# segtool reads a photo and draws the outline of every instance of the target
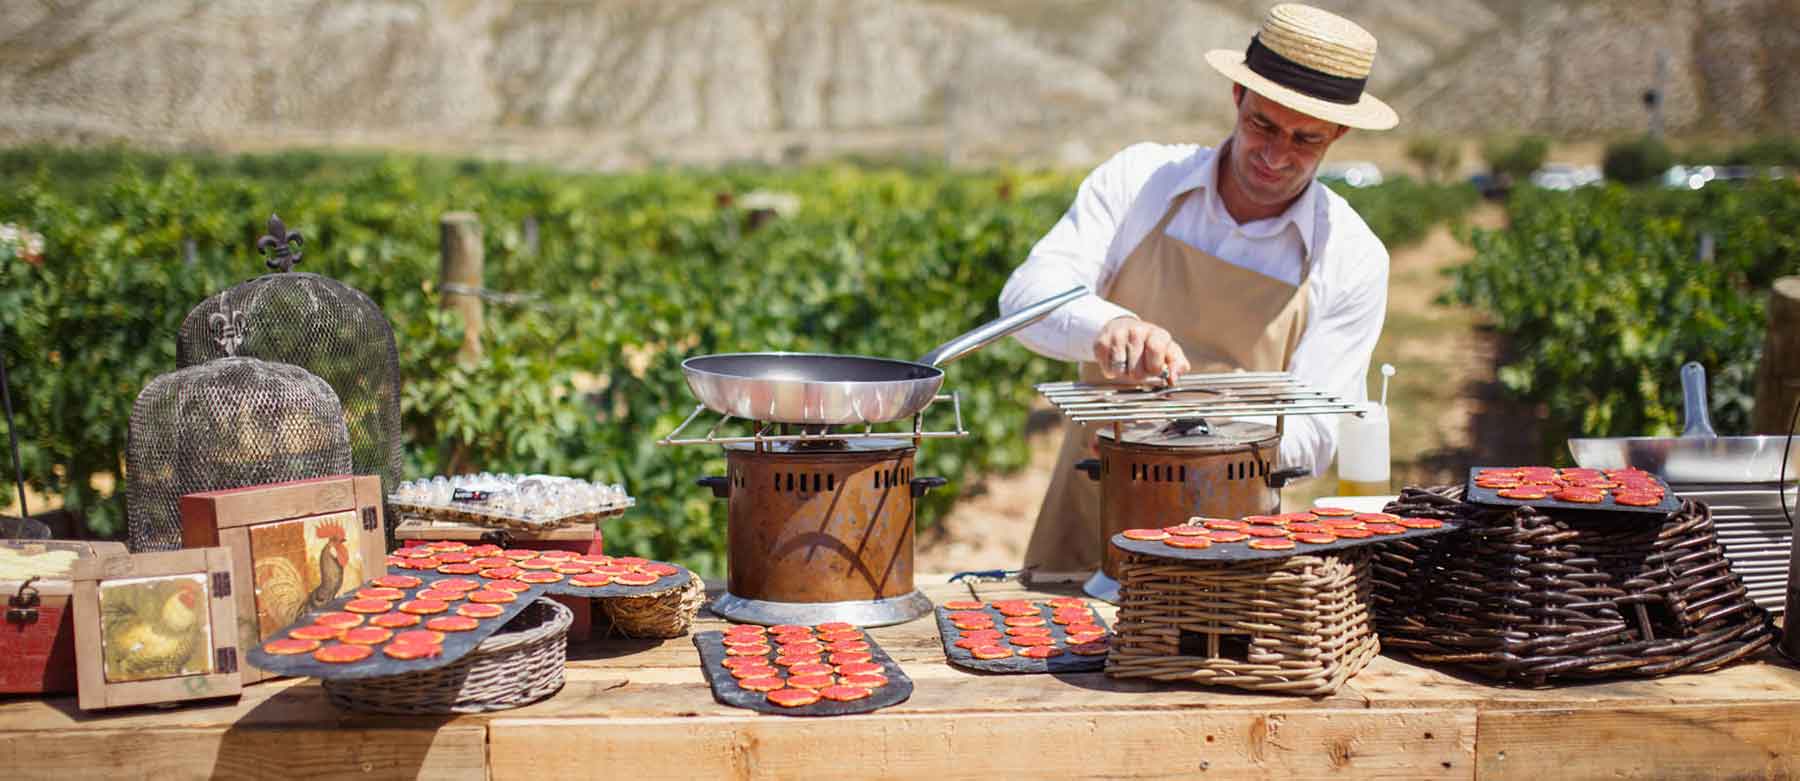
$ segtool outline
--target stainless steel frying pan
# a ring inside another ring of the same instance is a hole
[[[1800,440],[1781,435],[1718,437],[1709,422],[1705,369],[1698,363],[1689,362],[1681,368],[1685,427],[1680,437],[1575,438],[1567,441],[1573,457],[1578,466],[1603,469],[1635,466],[1656,474],[1675,484],[1705,483],[1709,484],[1774,483],[1793,481],[1800,472],[1800,446]],[[1784,451],[1786,455],[1786,472],[1782,473]]]
[[[918,362],[862,356],[778,352],[722,354],[693,357],[682,362],[683,371],[691,391],[706,406],[715,412],[753,420],[797,424],[832,425],[887,422],[911,416],[929,406],[943,382],[943,370],[939,367],[1042,319],[1060,306],[1087,293],[1086,287],[1076,287],[951,339],[923,356]]]

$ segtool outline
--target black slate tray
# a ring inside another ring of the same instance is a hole
[[[1041,615],[1050,629],[1058,647],[1064,649],[1063,655],[1046,659],[1037,659],[1018,656],[1019,647],[1006,646],[1015,652],[1013,656],[1001,659],[987,660],[975,658],[970,650],[955,646],[956,638],[962,630],[957,629],[947,615],[954,611],[939,605],[935,610],[935,616],[947,661],[954,666],[977,671],[1010,674],[1030,674],[1098,671],[1103,669],[1106,655],[1082,656],[1067,652],[1066,626],[1052,622],[1053,607],[1037,603]],[[997,630],[1004,632],[1004,615],[990,605],[982,610],[994,618]],[[1102,617],[1089,604],[1088,608],[1094,623],[1108,630],[1108,639],[1112,636],[1111,629]]]
[[[359,662],[340,664],[318,662],[311,654],[273,655],[263,651],[260,644],[248,651],[247,658],[252,665],[275,674],[347,680],[387,676],[433,669],[455,662],[521,612],[540,595],[541,587],[535,586],[530,590],[519,592],[515,601],[499,605],[506,610],[495,618],[480,620],[477,629],[467,632],[445,632],[440,655],[414,660],[398,660],[385,656],[378,644],[371,656]],[[300,620],[271,636],[270,640],[286,638],[289,630],[311,624],[316,616],[323,613],[341,611],[344,604],[356,598],[355,591],[334,600],[324,609],[307,613]],[[397,571],[390,574],[407,574],[422,578],[421,586],[404,590],[407,594],[405,599],[395,601],[396,606],[420,591],[430,589],[436,581],[466,576],[447,575],[421,571]],[[420,629],[432,618],[455,614],[455,606],[465,604],[467,600],[460,600],[444,613],[422,616],[418,626],[393,631],[398,632]]]
[[[643,586],[610,585],[596,588],[580,588],[569,584],[569,576],[554,584],[532,584],[530,589],[520,592],[515,602],[500,604],[506,611],[493,619],[481,619],[477,629],[469,632],[446,633],[440,655],[415,660],[396,660],[383,654],[379,644],[371,656],[359,662],[340,664],[319,662],[310,654],[274,655],[264,652],[260,645],[250,650],[247,657],[252,665],[276,674],[347,680],[386,676],[433,669],[454,663],[495,632],[539,597],[548,594],[584,598],[612,598],[654,596],[685,586],[692,577],[691,570],[672,564],[679,572],[661,578],[655,583]],[[428,570],[389,567],[388,574],[421,577],[421,586],[406,590],[408,600],[419,591],[428,590],[439,580],[458,578],[482,581],[480,575],[450,575]],[[355,598],[355,591],[334,601],[324,609],[309,613],[271,637],[275,639],[286,638],[288,630],[310,624],[318,614],[341,611],[344,604]],[[420,628],[433,617],[456,614],[454,605],[451,610],[431,616],[421,616]]]
[[[534,584],[535,587],[544,589],[545,593],[570,597],[606,599],[613,598],[656,596],[687,585],[693,577],[691,571],[679,565],[666,562],[657,562],[668,564],[678,570],[675,574],[663,576],[654,583],[643,586],[633,586],[610,584],[606,586],[588,588],[573,586],[570,581],[574,576],[565,575],[562,581],[549,584]]]
[[[1614,512],[1643,513],[1666,516],[1680,509],[1681,502],[1664,480],[1654,475],[1649,475],[1664,491],[1662,502],[1656,505],[1643,507],[1617,504],[1614,500],[1610,489],[1601,503],[1580,503],[1563,501],[1548,497],[1540,500],[1514,499],[1498,496],[1498,489],[1480,488],[1476,486],[1476,477],[1482,470],[1501,469],[1506,467],[1479,466],[1472,468],[1466,484],[1465,501],[1479,504],[1499,506],[1528,506],[1538,509]]]
[[[1403,534],[1377,534],[1367,538],[1357,539],[1340,538],[1332,543],[1321,545],[1296,542],[1294,548],[1285,550],[1258,550],[1247,547],[1249,540],[1231,543],[1215,543],[1206,549],[1185,549],[1165,545],[1160,541],[1127,540],[1122,534],[1116,534],[1110,539],[1113,547],[1132,553],[1184,561],[1225,563],[1246,561],[1283,559],[1298,555],[1332,553],[1363,545],[1435,535],[1456,530],[1459,526],[1453,521],[1444,521],[1444,526],[1434,529],[1409,529]]]
[[[870,696],[849,703],[823,699],[810,705],[791,708],[776,705],[767,701],[766,693],[747,690],[738,686],[737,681],[722,664],[726,657],[722,631],[709,631],[693,635],[693,641],[701,656],[702,669],[716,700],[722,704],[776,715],[810,717],[845,715],[872,712],[907,700],[913,691],[913,683],[894,660],[864,631],[864,641],[868,643],[872,662],[880,664],[889,684],[871,692]]]

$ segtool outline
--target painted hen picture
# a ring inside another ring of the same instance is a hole
[[[251,555],[254,565],[259,639],[265,639],[309,611],[319,610],[335,598],[353,589],[368,577],[362,558],[351,538],[352,529],[359,529],[353,512],[339,512],[251,528]]]
[[[99,586],[104,676],[108,682],[127,682],[212,673],[212,642],[206,578],[202,575],[122,579],[104,582]]]

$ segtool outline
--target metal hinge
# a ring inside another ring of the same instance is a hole
[[[235,647],[216,648],[215,655],[215,673],[236,673],[238,669],[237,651]]]
[[[365,531],[370,531],[376,529],[378,524],[377,512],[375,507],[371,506],[362,509],[362,526]]]
[[[7,623],[25,624],[34,623],[38,620],[40,600],[39,594],[32,584],[38,577],[34,576],[25,580],[19,588],[16,594],[9,598],[8,608],[6,617]]]
[[[229,597],[231,594],[231,578],[230,573],[224,572],[216,572],[212,574],[212,589],[214,597]]]

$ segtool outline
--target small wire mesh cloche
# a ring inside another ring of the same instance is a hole
[[[212,296],[193,309],[182,324],[177,343],[178,366],[194,366],[230,354],[301,366],[329,383],[341,403],[349,433],[354,474],[381,476],[384,496],[397,488],[402,470],[400,394],[401,383],[396,342],[392,327],[380,308],[364,293],[328,277],[290,270],[300,261],[303,238],[272,215],[268,222],[269,233],[258,240],[257,248],[267,256],[266,266],[273,272],[247,281]]]
[[[155,377],[136,398],[129,423],[126,474],[128,544],[132,551],[174,550],[183,546],[179,500],[184,494],[351,473],[351,443],[338,397],[327,382],[301,367],[249,358],[227,357]]]

